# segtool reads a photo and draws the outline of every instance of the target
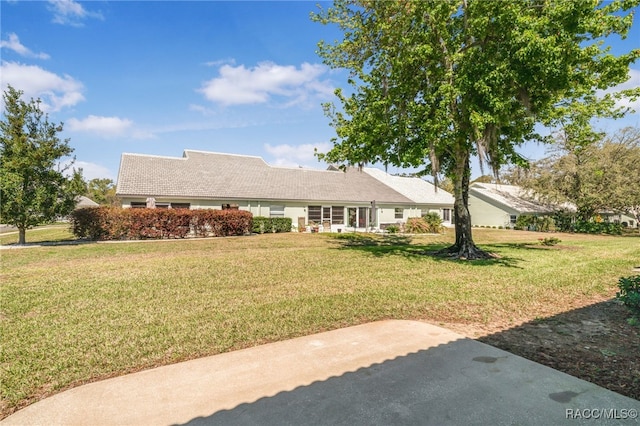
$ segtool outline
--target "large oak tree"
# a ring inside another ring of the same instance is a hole
[[[473,243],[468,203],[471,157],[477,156],[494,171],[506,164],[523,164],[527,162],[515,149],[525,141],[542,138],[535,133],[536,124],[553,125],[576,105],[593,100],[596,92],[626,81],[630,66],[640,54],[640,49],[615,57],[600,41],[613,33],[625,37],[632,23],[632,15],[624,12],[638,4],[638,0],[605,2],[564,0],[455,0],[391,1],[335,0],[333,7],[312,15],[313,19],[324,24],[337,24],[344,33],[344,40],[319,44],[319,54],[328,66],[350,70],[351,92],[335,91],[341,105],[326,104],[325,110],[337,132],[332,150],[317,155],[326,162],[346,164],[381,163],[404,167],[422,167],[436,178],[440,172],[453,183],[455,201],[454,210],[456,242],[446,253],[461,258],[472,259],[488,257]],[[606,95],[603,107],[614,108],[613,95]]]

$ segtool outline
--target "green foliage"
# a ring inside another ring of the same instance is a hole
[[[103,178],[105,179],[95,178],[87,182],[87,188],[84,195],[101,205],[110,206],[120,206],[121,204],[116,195],[116,186],[112,179]]]
[[[292,218],[269,218],[267,217],[257,216],[253,218],[253,225],[252,232],[261,234],[264,233],[269,233],[290,232],[292,228]]]
[[[409,218],[405,226],[405,231],[409,233],[419,234],[422,233],[439,233],[443,231],[442,224],[442,220],[437,213],[429,213],[421,217]]]
[[[620,235],[622,234],[622,225],[617,223],[612,223],[603,221],[589,220],[576,220],[573,225],[572,230],[577,233],[597,234]]]
[[[518,154],[516,147],[528,140],[547,141],[535,132],[536,124],[555,125],[586,104],[598,104],[589,114],[604,116],[615,107],[614,95],[606,95],[601,103],[595,96],[597,91],[622,83],[627,79],[629,67],[640,55],[640,49],[615,57],[600,40],[610,35],[626,35],[632,23],[633,15],[621,13],[630,9],[639,1],[611,2],[596,8],[592,2],[533,2],[496,0],[466,1],[367,2],[359,0],[335,0],[333,7],[314,15],[313,19],[323,24],[336,24],[344,33],[344,39],[331,44],[320,42],[319,54],[331,68],[348,68],[353,89],[348,93],[336,90],[340,108],[328,103],[324,108],[336,130],[334,146],[329,152],[317,154],[320,159],[336,164],[382,163],[402,167],[421,167],[437,176],[440,172],[451,180],[455,198],[456,244],[460,256],[472,260],[477,252],[472,239],[467,197],[470,173],[469,159],[475,155],[495,170],[508,163],[523,165],[528,161]],[[570,119],[571,123],[582,130],[589,120]]]
[[[40,101],[31,99],[28,103],[20,99],[23,92],[9,86],[3,95],[4,105],[4,118],[0,123],[0,197],[0,222],[16,226],[19,230],[19,244],[25,244],[25,231],[40,224],[49,223],[69,214],[75,206],[77,197],[84,192],[84,183],[80,172],[74,170],[71,177],[65,176],[75,160],[67,158],[74,151],[68,144],[68,140],[61,141],[57,135],[63,130],[61,123],[57,125],[49,123],[48,116],[40,109]],[[66,157],[66,165],[62,165]]]
[[[252,225],[252,216],[250,212],[238,210],[219,210],[207,209],[199,210],[177,209],[126,209],[114,207],[101,207],[97,208],[86,208],[75,210],[70,217],[72,231],[77,237],[95,240],[165,239],[172,238],[184,238],[192,234],[200,237],[242,235],[250,232]]]
[[[432,233],[436,233],[440,232],[442,225],[442,219],[439,215],[439,214],[434,212],[430,212],[425,215],[421,217],[428,225]]]
[[[554,237],[547,237],[545,238],[540,238],[539,240],[542,245],[547,246],[552,246],[556,245],[562,241],[558,238]]]
[[[393,234],[395,234],[400,232],[400,227],[397,225],[390,225],[385,228],[385,229],[388,233]]]
[[[640,320],[640,275],[636,275],[634,276],[624,277],[620,278],[618,284],[619,290],[616,294],[616,298],[622,301],[625,306],[629,309],[636,320]]]
[[[575,220],[575,213],[569,211],[563,210],[555,211],[552,216],[556,229],[561,232],[573,232],[573,224]]]
[[[528,230],[532,231],[547,232],[555,229],[555,225],[554,220],[552,217],[544,215],[543,216],[529,215],[524,214],[518,216],[514,225],[515,229]]]
[[[555,138],[555,152],[551,156],[532,164],[528,171],[514,170],[510,172],[512,176],[519,175],[518,185],[522,186],[535,192],[541,201],[555,204],[570,203],[576,206],[577,212],[574,216],[583,221],[588,221],[600,211],[617,211],[628,212],[640,219],[640,197],[638,173],[640,169],[640,128],[624,128],[612,135],[599,134],[585,139],[579,139],[574,135],[563,134]],[[568,229],[568,222],[559,227]]]

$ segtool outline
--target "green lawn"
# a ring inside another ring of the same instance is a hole
[[[57,242],[74,240],[75,238],[69,229],[71,225],[59,223],[57,224],[48,225],[32,229],[27,231],[27,244],[47,242]],[[15,245],[18,241],[18,231],[10,230],[0,233],[0,245]]]
[[[346,234],[281,234],[197,240],[181,240],[48,246],[2,250],[0,307],[2,416],[39,398],[77,384],[137,370],[268,342],[385,318],[421,319],[436,323],[484,324],[498,322],[508,325],[553,314],[614,296],[619,276],[628,276],[640,257],[640,238],[560,235],[561,245],[547,250],[538,244],[539,233],[478,229],[473,231],[477,242],[500,257],[489,261],[461,262],[435,258],[424,254],[451,242],[453,231],[444,236],[398,237],[376,238]],[[26,235],[29,243],[39,234],[42,241],[71,239],[70,235],[47,236],[45,230],[33,230]],[[48,232],[68,232],[57,228]]]

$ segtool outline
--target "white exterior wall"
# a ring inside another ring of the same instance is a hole
[[[354,230],[348,226],[348,208],[354,208],[358,209],[362,207],[371,208],[369,203],[319,202],[298,202],[247,200],[219,200],[160,198],[156,198],[156,204],[169,203],[189,203],[191,209],[215,209],[220,210],[224,204],[237,205],[239,209],[251,212],[255,216],[270,217],[271,206],[284,206],[284,217],[291,218],[293,226],[297,227],[299,217],[305,217],[305,224],[308,224],[308,206],[334,207],[339,206],[344,206],[344,224],[331,224],[331,232],[347,229]],[[376,205],[376,225],[385,224],[405,223],[410,217],[421,217],[423,210],[436,211],[442,218],[442,208],[452,209],[452,205],[444,207],[417,205],[412,206]],[[130,208],[132,202],[146,203],[146,198],[132,198],[122,197],[122,207]],[[403,219],[395,219],[395,207],[403,209]],[[357,228],[362,231],[369,229],[373,224],[369,223],[369,228]],[[450,222],[444,222],[443,225],[450,225]]]
[[[519,214],[515,211],[511,211],[500,208],[470,193],[469,196],[469,210],[471,217],[472,226],[501,226],[506,227],[510,226],[510,216]]]

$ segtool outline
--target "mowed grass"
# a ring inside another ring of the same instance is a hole
[[[74,235],[70,231],[70,225],[57,223],[36,228],[27,231],[27,244],[36,243],[50,242],[54,243],[64,241],[71,241],[75,239]],[[4,245],[8,246],[17,244],[19,236],[17,230],[9,230],[4,232],[0,232],[0,245]]]
[[[452,243],[453,231],[444,236],[381,237],[347,234],[280,234],[195,240],[182,240],[49,246],[2,250],[2,291],[0,295],[1,369],[2,417],[38,399],[71,386],[132,371],[312,333],[387,318],[425,320],[435,324],[515,324],[536,318],[547,316],[615,296],[619,276],[628,276],[640,257],[640,238],[588,236],[559,234],[561,248],[544,249],[537,243],[541,233],[474,229],[476,243],[500,256],[494,260],[467,262],[434,258],[427,253]]]

